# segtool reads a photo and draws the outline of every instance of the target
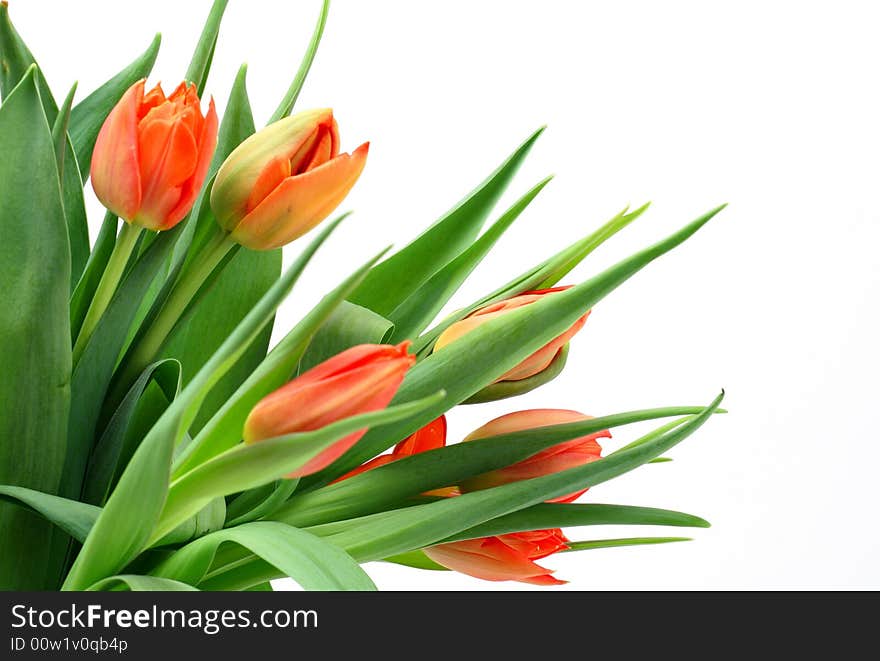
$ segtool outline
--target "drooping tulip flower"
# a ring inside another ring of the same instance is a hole
[[[520,462],[470,478],[461,484],[462,493],[484,489],[555,473],[586,464],[601,458],[602,449],[596,439],[612,437],[608,429],[588,435],[566,441],[545,449]],[[534,409],[511,413],[495,419],[477,429],[465,438],[463,442],[470,442],[491,437],[535,428],[577,422],[592,418],[576,411],[557,409]],[[588,489],[584,489],[573,493],[553,499],[547,502],[572,502]]]
[[[296,432],[312,431],[351,416],[381,409],[387,406],[397,391],[407,371],[415,362],[415,356],[408,353],[409,341],[396,346],[364,344],[351,348],[312,368],[261,400],[252,410],[245,423],[243,435],[246,444]],[[297,477],[317,472],[332,463],[357,442],[367,430],[363,429],[352,433],[336,442],[288,477]]]
[[[130,223],[152,230],[166,230],[177,224],[190,210],[204,181],[217,141],[218,119],[212,98],[207,114],[203,115],[195,85],[182,83],[167,98],[159,84],[145,94],[145,80],[140,80],[129,88],[107,117],[98,135],[92,157],[90,175],[95,193],[105,207]]]
[[[442,415],[418,430],[397,444],[391,453],[375,457],[337,479],[333,482],[340,482],[354,476],[405,457],[446,446],[447,425],[445,416]]]
[[[506,300],[489,305],[474,312],[464,319],[451,325],[437,338],[433,350],[436,351],[460,338],[485,323],[510,311],[535,302],[548,295],[568,289],[571,286],[562,286],[549,289],[530,291]],[[505,381],[516,381],[526,379],[540,373],[550,365],[559,352],[584,325],[589,314],[589,310],[573,324],[570,328],[497,379],[496,382]]]
[[[552,571],[538,565],[534,561],[567,549],[568,540],[558,528],[514,533],[441,544],[424,549],[424,553],[432,560],[449,569],[485,580],[494,581],[510,580],[539,585],[558,585],[566,582],[552,577]]]
[[[251,136],[234,150],[219,169],[211,194],[211,205],[218,223],[238,243],[252,249],[267,250],[285,245],[307,232],[327,217],[342,201],[359,178],[365,164],[370,143],[364,143],[350,154],[339,152],[340,142],[337,124],[330,109],[319,109],[300,113],[273,123]]]

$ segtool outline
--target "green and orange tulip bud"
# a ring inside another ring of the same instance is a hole
[[[544,586],[564,584],[566,582],[552,577],[552,571],[538,565],[534,561],[568,549],[568,540],[559,528],[513,533],[441,544],[423,549],[424,553],[433,561],[449,569],[488,581],[515,581]]]
[[[416,357],[408,353],[409,341],[396,346],[366,344],[351,348],[312,368],[261,400],[252,410],[245,423],[243,437],[245,443],[253,443],[275,437],[301,432],[313,431],[348,417],[385,408],[396,393],[407,371],[415,363]],[[356,443],[367,430],[363,429],[348,435],[320,453],[287,477],[298,477],[316,472],[331,464]]]
[[[337,124],[330,109],[319,109],[300,113],[273,123],[250,137],[234,150],[219,169],[211,194],[211,207],[220,226],[238,243],[254,250],[267,250],[282,246],[301,236],[324,220],[342,201],[357,181],[365,164],[370,143],[365,143],[350,154],[340,152],[340,142]]]
[[[570,288],[567,286],[542,290],[529,291],[509,299],[492,304],[475,311],[464,319],[451,325],[437,338],[433,350],[436,351],[448,345],[482,325],[510,311],[533,303],[546,296]],[[570,328],[497,379],[496,382],[525,380],[535,376],[547,369],[569,341],[584,325],[589,314],[589,310],[573,324]]]
[[[93,188],[98,198],[107,209],[132,224],[151,230],[168,230],[182,220],[191,209],[205,179],[217,141],[218,119],[212,99],[204,116],[194,84],[181,83],[167,98],[159,84],[145,94],[145,80],[140,80],[129,88],[107,117],[98,135],[92,157],[90,174]]]
[[[601,458],[602,449],[596,439],[612,437],[608,429],[560,443],[537,453],[523,461],[467,479],[460,486],[462,492],[470,492],[543,476],[584,465]],[[534,409],[511,413],[492,420],[467,436],[462,442],[471,442],[490,437],[542,427],[577,422],[592,418],[575,411],[559,409]],[[566,503],[575,500],[588,489],[585,489],[547,501]]]

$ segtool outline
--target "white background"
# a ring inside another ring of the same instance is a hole
[[[558,174],[455,300],[464,304],[591,230],[625,205],[654,201],[649,213],[601,249],[570,277],[575,283],[725,201],[731,206],[687,244],[648,268],[599,304],[574,344],[568,370],[554,383],[519,399],[454,411],[450,418],[452,440],[504,411],[535,407],[573,408],[596,415],[644,407],[708,402],[724,386],[730,415],[718,417],[670,454],[675,462],[647,467],[590,491],[584,501],[647,505],[686,510],[713,521],[688,544],[584,552],[547,559],[571,588],[880,588],[877,474],[880,458],[876,418],[880,282],[877,198],[880,147],[876,5],[852,2],[411,2],[336,0],[317,60],[298,107],[333,106],[341,127],[344,150],[373,141],[365,175],[344,206],[357,212],[324,249],[278,320],[283,330],[356,265],[389,242],[405,243],[473,187],[536,127],[549,125],[505,199],[507,203],[549,172]],[[60,98],[73,80],[80,80],[80,98],[146,47],[154,31],[163,31],[163,47],[152,78],[173,87],[183,74],[209,1],[154,0],[150,2],[12,0],[11,13]],[[231,0],[208,88],[222,109],[238,64],[249,62],[249,89],[258,123],[269,117],[297,67],[320,2]],[[381,589],[516,589],[518,584],[490,584],[463,576],[374,564],[367,567]],[[677,529],[581,529],[568,531],[574,540],[640,534],[678,534]],[[610,448],[630,440],[643,429],[621,429]],[[91,207],[94,232],[101,214]]]

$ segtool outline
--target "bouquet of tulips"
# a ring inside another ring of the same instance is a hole
[[[542,180],[483,229],[496,203],[541,131],[528,138],[479,186],[407,245],[390,254],[368,255],[270,348],[274,312],[343,216],[328,220],[356,183],[368,157],[368,143],[344,153],[331,109],[292,111],[325,27],[326,1],[299,70],[271,119],[259,130],[250,109],[242,67],[221,117],[203,97],[226,0],[215,0],[182,82],[169,93],[146,83],[159,47],[158,37],[141,56],[83,99],[54,93],[9,16],[7,2],[0,4],[0,284],[0,588],[86,590],[270,590],[272,579],[289,576],[306,589],[373,589],[361,563],[381,560],[422,569],[453,570],[491,581],[512,580],[548,586],[561,582],[535,561],[558,552],[669,541],[668,537],[571,541],[561,529],[593,525],[706,526],[700,517],[656,508],[574,502],[587,489],[662,457],[720,410],[721,395],[705,405],[634,410],[595,418],[568,410],[518,410],[491,421],[456,444],[446,437],[446,418],[456,407],[515,397],[549,382],[563,370],[570,345],[595,304],[643,267],[688,239],[719,211],[714,209],[670,236],[576,285],[558,284],[598,246],[638,218],[646,208],[622,211],[586,237],[518,273],[506,274],[506,283],[444,317],[440,313],[486,254],[548,182]],[[609,453],[610,428],[661,419],[663,425]],[[87,179],[107,212],[98,234],[90,241],[83,192]],[[299,253],[282,274],[281,247]]]

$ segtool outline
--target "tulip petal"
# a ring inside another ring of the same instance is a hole
[[[315,169],[286,179],[265,199],[241,220],[232,232],[233,238],[244,246],[259,250],[273,249],[286,244],[303,235],[327,217],[342,201],[357,181],[365,164],[370,143],[365,143],[350,155],[342,154]]]
[[[395,458],[400,458],[439,448],[445,447],[447,434],[447,422],[444,414],[429,423],[396,445],[392,453]]]
[[[136,219],[140,224],[151,229],[160,229],[166,226],[166,219],[181,199],[182,186],[194,173],[198,160],[198,147],[194,137],[186,124],[151,116],[161,109],[157,108],[142,121],[139,138],[141,173],[144,184],[141,206]]]
[[[198,160],[193,174],[184,184],[180,193],[180,198],[177,204],[168,215],[164,224],[165,228],[172,227],[185,217],[192,207],[206,178],[217,143],[218,129],[219,122],[213,98],[209,102],[209,110],[202,123],[201,132],[198,141]]]
[[[123,219],[132,221],[141,203],[141,182],[139,172],[137,127],[139,109],[144,92],[144,82],[142,79],[129,88],[107,117],[98,135],[93,152],[90,174],[95,194],[104,206]]]

